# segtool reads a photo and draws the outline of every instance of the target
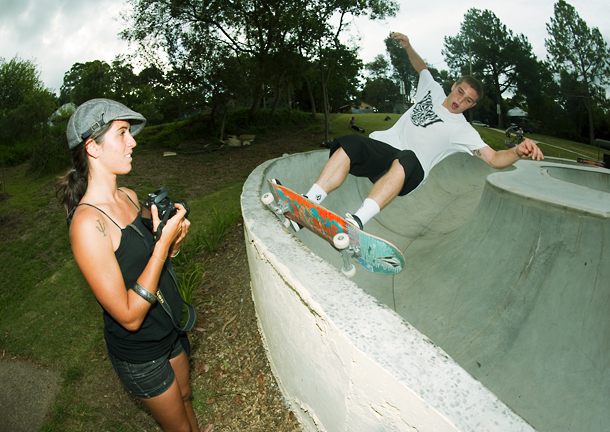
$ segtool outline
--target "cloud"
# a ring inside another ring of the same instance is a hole
[[[472,0],[465,2],[450,0],[423,1],[397,0],[401,7],[396,17],[374,22],[364,18],[357,18],[352,32],[360,36],[360,55],[365,63],[371,62],[377,54],[385,54],[385,47],[383,41],[392,30],[407,34],[418,53],[428,62],[440,69],[447,69],[441,52],[444,47],[444,37],[458,35],[466,12],[472,7],[482,10],[489,9],[515,34],[522,34],[528,38],[534,53],[540,61],[546,59],[546,49],[544,45],[544,39],[549,37],[545,26],[554,14],[554,0],[544,0],[533,2],[529,0],[514,0],[510,2],[495,0]],[[610,21],[605,19],[610,13],[610,3],[606,0],[567,0],[587,23],[590,28],[599,27],[606,42],[610,43]]]
[[[59,91],[65,73],[76,63],[98,60],[110,62],[119,54],[127,54],[129,50],[128,44],[117,37],[124,25],[116,19],[127,6],[125,0],[21,0],[0,0],[0,57],[9,60],[18,55],[22,59],[35,60],[45,85]],[[553,7],[556,0],[515,0],[508,2],[501,0],[470,0],[466,2],[451,0],[421,1],[397,0],[401,7],[398,17],[376,22],[363,18],[357,19],[350,34],[360,37],[360,56],[365,63],[371,62],[377,54],[385,54],[384,40],[391,30],[408,34],[418,52],[425,60],[441,69],[446,69],[441,51],[444,46],[444,37],[458,35],[465,12],[470,8],[491,9],[507,27],[517,34],[524,34],[532,45],[534,52],[541,61],[547,56],[543,40],[548,37],[546,26],[554,12]],[[610,2],[606,0],[568,0],[590,27],[599,27],[606,42],[610,42],[610,21],[605,18],[610,15]]]
[[[103,3],[91,0],[69,0],[59,1],[29,0],[21,1],[1,0],[0,5],[2,12],[0,19],[0,39],[2,43],[0,50],[0,56],[8,60],[18,55],[21,59],[34,60],[41,73],[41,78],[47,87],[53,88],[58,94],[65,73],[71,68],[74,63],[100,60],[111,62],[116,55],[129,52],[127,43],[119,39],[118,34],[123,28],[116,18],[123,7],[124,0],[108,0]]]

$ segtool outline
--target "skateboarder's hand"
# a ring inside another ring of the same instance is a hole
[[[410,42],[408,37],[402,33],[394,32],[390,35],[394,40],[398,41],[400,46],[405,49],[406,49],[410,46]]]
[[[533,141],[529,139],[525,139],[524,141],[519,144],[516,148],[517,154],[520,157],[525,157],[540,161],[545,158],[541,150]]]

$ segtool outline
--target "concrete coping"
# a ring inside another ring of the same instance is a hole
[[[546,206],[552,206],[560,209],[602,218],[610,218],[610,201],[609,197],[610,189],[610,170],[582,165],[578,167],[557,162],[535,162],[524,160],[516,164],[517,169],[509,172],[501,172],[490,174],[487,178],[488,185],[517,196],[521,199],[526,198],[536,201]]]

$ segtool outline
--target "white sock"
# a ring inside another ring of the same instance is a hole
[[[321,187],[314,183],[310,190],[305,194],[306,197],[315,202],[319,205],[327,196],[327,194]]]
[[[356,211],[355,215],[360,219],[363,225],[367,224],[366,223],[380,212],[380,208],[376,202],[372,199],[366,198],[360,208]]]

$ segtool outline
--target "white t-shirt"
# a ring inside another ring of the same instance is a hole
[[[385,131],[377,131],[370,134],[370,138],[381,141],[401,150],[412,150],[418,158],[424,171],[424,183],[433,167],[449,155],[459,152],[465,152],[472,155],[472,151],[485,147],[485,143],[474,129],[466,120],[463,114],[450,113],[442,104],[446,98],[445,94],[441,86],[435,82],[428,70],[424,69],[420,74],[416,97],[417,103],[413,106],[389,129]]]

